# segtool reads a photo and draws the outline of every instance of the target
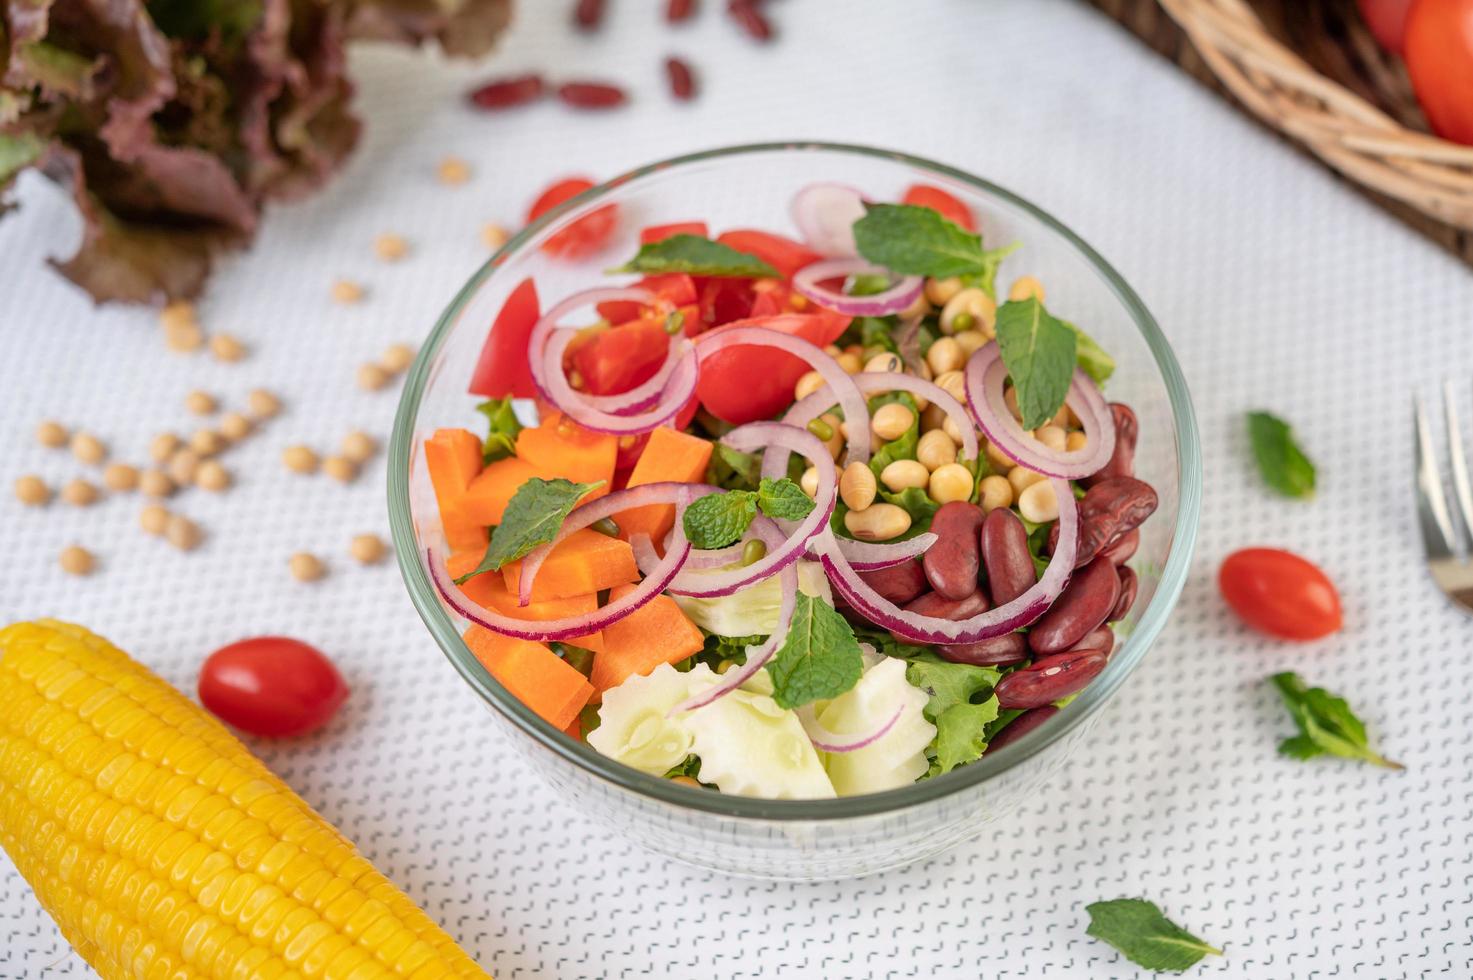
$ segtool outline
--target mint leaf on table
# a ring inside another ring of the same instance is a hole
[[[1314,492],[1316,474],[1315,467],[1295,441],[1291,427],[1284,421],[1267,412],[1256,411],[1248,413],[1247,419],[1251,446],[1261,475],[1271,488],[1286,496],[1300,498],[1311,496]]]
[[[1294,672],[1283,672],[1271,676],[1269,680],[1278,690],[1299,731],[1299,735],[1283,740],[1278,751],[1285,756],[1303,760],[1326,754],[1364,761],[1386,768],[1403,769],[1403,765],[1389,760],[1372,750],[1363,724],[1344,700],[1321,688],[1311,688]]]
[[[1092,338],[1071,321],[1059,320],[1076,335],[1076,363],[1099,385],[1103,385],[1113,374],[1116,366],[1113,358]]]
[[[493,531],[485,554],[476,569],[455,579],[457,585],[486,572],[500,569],[503,565],[521,558],[537,547],[553,540],[561,529],[564,521],[583,496],[603,485],[602,480],[591,483],[574,483],[562,478],[549,481],[534,477],[522,484],[508,503],[501,522]]]
[[[785,640],[767,667],[774,684],[774,700],[780,708],[791,709],[822,699],[832,699],[854,687],[863,672],[863,661],[852,626],[827,603],[800,591],[797,595],[794,615]]]
[[[717,441],[705,474],[705,482],[729,490],[755,490],[759,486],[762,463],[761,456],[737,450]]]
[[[809,515],[815,507],[814,502],[798,485],[788,478],[774,480],[762,477],[757,492],[757,505],[766,516],[777,519],[794,521],[801,520]]]
[[[1077,346],[1076,333],[1061,321],[1053,317],[1036,298],[1005,302],[997,311],[996,332],[1001,355],[1016,391],[1023,429],[1033,430],[1047,423],[1064,403],[1075,370]]]
[[[697,499],[686,508],[683,519],[683,528],[693,547],[700,549],[717,549],[726,547],[737,542],[747,530],[756,512],[757,495],[750,491],[732,491],[724,494],[712,493]]]
[[[1221,950],[1206,943],[1171,922],[1154,903],[1143,899],[1122,898],[1092,903],[1085,908],[1092,919],[1086,933],[1113,946],[1132,962],[1149,970],[1179,972],[1188,969],[1207,955],[1223,955]]]
[[[691,234],[677,234],[655,242],[642,245],[636,255],[625,265],[609,271],[649,274],[680,273],[711,277],[758,278],[779,277],[778,271],[764,260],[721,243]]]
[[[485,415],[489,423],[489,431],[483,442],[483,463],[488,464],[515,454],[515,441],[523,428],[513,411],[511,398],[487,400],[476,406],[476,410]]]

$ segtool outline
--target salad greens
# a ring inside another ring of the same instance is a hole
[[[1171,922],[1154,903],[1144,899],[1122,898],[1092,903],[1085,907],[1091,918],[1087,933],[1113,946],[1134,963],[1149,970],[1179,972],[1188,969],[1208,955],[1223,955],[1222,950],[1210,945]]]
[[[761,478],[757,491],[733,490],[723,494],[709,494],[696,500],[686,508],[683,520],[684,531],[694,547],[701,549],[720,549],[736,543],[747,530],[759,509],[767,516],[784,520],[800,520],[813,511],[814,503],[790,478],[777,479]]]
[[[488,464],[515,454],[516,439],[523,428],[513,410],[511,398],[487,400],[477,405],[476,410],[488,417],[489,431],[483,442],[483,463]]]
[[[1253,453],[1260,473],[1270,487],[1287,497],[1302,498],[1312,496],[1315,489],[1316,472],[1314,466],[1295,440],[1291,427],[1283,420],[1267,412],[1255,411],[1247,414],[1248,430]]]
[[[721,243],[691,234],[676,234],[656,242],[643,244],[635,256],[624,265],[612,271],[647,274],[683,273],[700,276],[748,278],[778,276],[778,271],[764,260]]]
[[[603,485],[603,481],[576,483],[560,478],[549,481],[533,477],[520,486],[506,507],[502,521],[493,531],[485,553],[479,565],[472,571],[455,579],[457,586],[485,572],[499,569],[509,562],[519,559],[537,547],[551,541],[556,537],[568,515],[584,496]]]
[[[1402,765],[1387,759],[1370,748],[1367,734],[1363,724],[1344,700],[1321,688],[1311,688],[1294,672],[1283,672],[1271,676],[1269,680],[1279,692],[1299,731],[1298,735],[1286,739],[1279,744],[1279,752],[1289,757],[1302,760],[1326,754],[1364,761],[1384,768],[1403,769]]]
[[[922,650],[911,657],[905,676],[910,683],[928,694],[929,700],[923,715],[937,727],[936,738],[927,753],[931,761],[930,776],[938,775],[980,757],[986,749],[988,725],[998,717],[998,701],[992,691],[1002,674],[998,669],[946,661],[929,650]]]
[[[774,685],[773,699],[781,708],[795,708],[817,700],[834,698],[852,688],[859,681],[864,663],[851,625],[827,603],[801,592],[797,595],[794,615],[786,638],[767,668]]]

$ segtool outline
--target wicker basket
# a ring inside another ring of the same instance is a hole
[[[1380,51],[1359,19],[1350,0],[1158,0],[1105,0],[1090,0],[1195,75],[1211,77],[1265,123],[1285,135],[1472,264],[1473,260],[1473,148],[1440,139],[1428,133],[1400,62]]]

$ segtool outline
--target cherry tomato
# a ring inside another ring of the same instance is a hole
[[[469,393],[487,398],[531,397],[536,393],[529,366],[528,343],[530,334],[540,316],[539,300],[532,278],[522,281],[510,294],[494,322],[481,351],[469,388]]]
[[[1407,18],[1414,0],[1358,0],[1358,5],[1362,18],[1379,44],[1389,51],[1399,54],[1403,54]]]
[[[716,240],[739,251],[756,256],[775,268],[783,278],[791,278],[794,273],[803,267],[823,257],[801,243],[764,231],[748,229],[737,229],[721,233]]]
[[[642,245],[654,243],[681,233],[705,238],[709,237],[708,225],[703,221],[687,221],[644,227],[639,234],[639,240]]]
[[[1273,636],[1294,640],[1314,640],[1336,632],[1342,625],[1342,611],[1338,593],[1329,578],[1314,564],[1291,552],[1266,548],[1250,548],[1233,553],[1224,561],[1219,574],[1219,587],[1228,605],[1249,626]]]
[[[974,216],[966,204],[941,188],[923,184],[916,184],[908,188],[901,202],[906,204],[930,208],[938,212],[944,218],[969,231],[976,232],[976,224]]]
[[[1415,0],[1406,24],[1405,57],[1416,95],[1435,132],[1450,140],[1473,145],[1473,0]]]
[[[734,425],[771,417],[793,402],[797,380],[811,368],[806,362],[793,355],[766,348],[741,346],[711,355],[703,361],[697,391],[702,405],[715,416]],[[820,347],[832,342],[847,328],[851,318],[824,311],[812,315],[787,314],[743,320],[716,328],[703,336],[703,340],[737,326],[759,326],[800,337]]]
[[[612,235],[617,221],[617,207],[611,204],[595,210],[548,238],[540,248],[549,254],[566,258],[580,258],[598,251]],[[527,221],[531,222],[553,208],[595,186],[593,182],[585,178],[569,178],[553,183],[540,195],[529,210]]]
[[[306,734],[326,725],[349,695],[347,684],[329,659],[313,646],[284,636],[264,636],[241,640],[218,649],[207,658],[201,670],[198,688],[200,700],[209,711],[236,728],[263,737],[288,737]]]

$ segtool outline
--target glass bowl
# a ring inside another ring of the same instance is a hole
[[[1198,528],[1202,479],[1197,430],[1184,378],[1163,333],[1129,285],[1092,248],[1051,215],[1007,190],[956,169],[901,153],[858,146],[812,143],[783,143],[731,147],[670,159],[628,172],[548,213],[510,240],[455,296],[424,343],[407,377],[392,434],[389,464],[389,504],[393,539],[411,599],[446,657],[486,705],[505,736],[570,805],[663,856],[718,871],[772,879],[828,879],[869,874],[924,859],[993,828],[1013,834],[1004,818],[1051,776],[1092,729],[1100,709],[1142,661],[1180,596]],[[989,247],[1018,240],[1024,247],[1004,263],[1001,285],[1026,272],[1046,284],[1050,309],[1078,324],[1114,355],[1118,366],[1105,394],[1133,406],[1141,421],[1136,473],[1157,488],[1161,507],[1145,525],[1134,565],[1140,577],[1139,599],[1118,632],[1121,639],[1105,671],[1065,709],[1014,745],[946,774],[888,792],[832,800],[776,801],[732,796],[652,777],[606,758],[542,721],[492,678],[460,639],[465,624],[447,608],[433,586],[425,562],[426,547],[442,545],[435,500],[422,457],[423,440],[439,426],[473,426],[476,418],[467,386],[489,326],[515,284],[533,276],[545,304],[607,278],[601,272],[635,253],[639,227],[684,220],[705,219],[714,230],[750,226],[794,235],[787,206],[795,190],[817,180],[846,182],[876,200],[898,200],[908,185],[919,181],[943,187],[976,211]],[[538,246],[580,217],[611,203],[619,206],[619,228],[607,250],[578,263],[548,256]]]

